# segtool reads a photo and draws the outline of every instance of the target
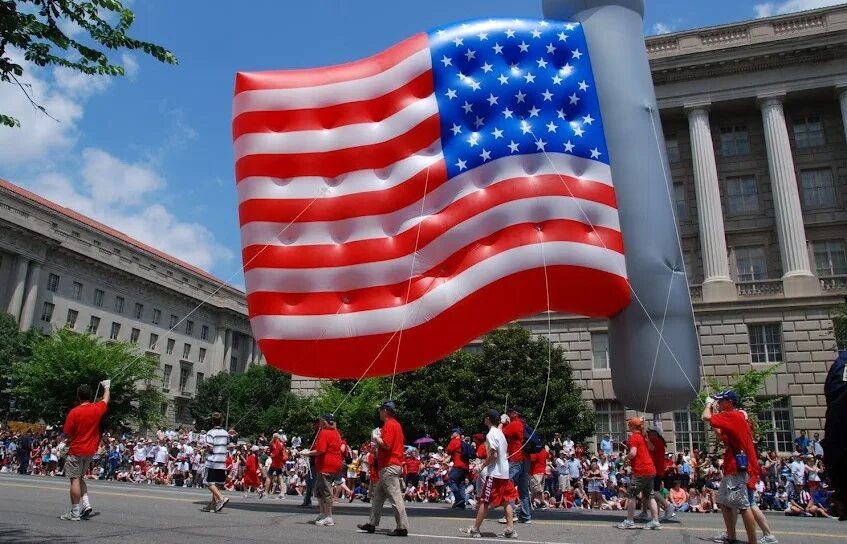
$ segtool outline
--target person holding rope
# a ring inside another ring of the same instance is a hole
[[[280,497],[284,496],[285,492],[285,487],[283,481],[283,474],[286,461],[288,456],[282,435],[278,433],[274,433],[269,447],[270,465],[265,481],[264,487],[260,493],[259,499],[262,499],[266,494],[272,497],[274,488],[274,483],[276,483],[280,490]]]
[[[638,417],[630,417],[627,422],[630,434],[627,444],[628,452],[625,460],[630,462],[632,467],[632,480],[627,489],[628,494],[627,507],[627,518],[616,527],[620,529],[635,529],[634,516],[636,501],[639,493],[643,494],[641,499],[648,505],[652,521],[645,525],[645,529],[657,530],[661,528],[658,518],[658,508],[654,498],[654,479],[657,473],[655,466],[650,454],[652,450],[652,444],[647,437],[643,419]]]
[[[342,466],[342,439],[333,416],[330,412],[322,416],[320,420],[320,431],[312,449],[300,451],[302,456],[314,458],[315,480],[314,493],[319,502],[320,512],[314,524],[318,526],[335,526],[332,514],[332,509],[334,498],[332,483],[339,476]]]
[[[65,475],[70,479],[71,510],[59,518],[66,521],[78,521],[89,518],[93,511],[84,478],[91,466],[93,457],[97,452],[100,442],[100,423],[107,410],[110,399],[110,379],[99,382],[103,389],[103,399],[95,403],[90,385],[83,384],[78,387],[76,394],[80,404],[69,412],[62,430],[71,442],[64,468]]]

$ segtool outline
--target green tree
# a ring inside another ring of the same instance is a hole
[[[158,45],[133,38],[127,34],[134,21],[134,13],[119,0],[0,0],[0,82],[18,86],[36,108],[47,114],[46,109],[37,103],[23,79],[24,67],[13,59],[12,52],[21,51],[26,60],[38,66],[59,66],[89,75],[122,76],[125,72],[124,67],[111,61],[105,51],[134,50],[141,51],[164,63],[177,64],[177,59],[170,51]],[[0,112],[0,124],[12,127],[21,126],[18,120]],[[78,39],[76,32],[67,32],[68,27],[82,29]]]
[[[847,297],[845,297],[845,301],[836,308],[836,312],[833,318],[833,331],[836,342],[836,350],[847,350]]]
[[[328,413],[333,413],[343,436],[351,445],[355,447],[369,439],[372,429],[380,425],[377,408],[381,403],[387,399],[390,391],[390,379],[381,378],[363,379],[357,386],[355,381],[323,382],[313,402],[313,412],[315,417]],[[404,424],[410,419],[407,413],[403,411],[402,418]],[[407,443],[411,439],[407,436]]]
[[[69,330],[60,330],[35,342],[29,360],[15,363],[13,374],[14,383],[12,393],[16,400],[16,406],[27,420],[42,420],[49,425],[61,424],[69,410],[77,403],[76,392],[77,385],[88,384],[95,390],[102,379],[112,379],[111,398],[106,426],[115,430],[131,426],[152,426],[160,420],[160,405],[165,399],[159,388],[152,385],[158,374],[158,361],[140,353],[135,345],[122,342],[105,342],[90,335],[79,334]]]
[[[0,419],[6,419],[10,417],[12,376],[14,364],[25,360],[30,356],[33,342],[37,340],[40,335],[33,331],[24,333],[19,331],[18,324],[13,316],[3,312],[0,316]]]

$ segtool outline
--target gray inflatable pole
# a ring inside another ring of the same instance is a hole
[[[657,413],[683,408],[692,401],[700,385],[700,360],[694,320],[670,195],[672,190],[659,117],[643,36],[644,0],[543,0],[544,17],[553,19],[580,22],[584,27],[597,86],[618,202],[628,275],[634,292],[632,304],[611,319],[609,330],[611,376],[616,397],[629,409]]]

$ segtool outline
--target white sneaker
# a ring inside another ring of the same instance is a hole
[[[708,539],[712,541],[712,542],[721,543],[725,542],[728,538],[727,534],[728,533],[725,532],[718,534]]]
[[[506,529],[503,534],[504,539],[505,538],[517,538],[517,534],[516,530],[512,529]]]
[[[634,521],[629,520],[625,520],[618,524],[616,528],[624,530],[630,529],[635,529],[636,527]]]
[[[332,517],[327,516],[315,522],[315,525],[320,526],[333,526],[336,524],[335,523]]]
[[[772,535],[764,535],[759,538],[757,542],[760,544],[778,544],[778,540],[775,536],[771,534]]]
[[[506,524],[507,522],[505,517],[501,517],[503,518],[498,519],[498,523],[501,524]]]
[[[658,520],[653,520],[649,522],[644,526],[645,531],[646,530],[659,530],[662,528]]]
[[[71,511],[68,512],[63,514],[58,518],[65,521],[81,521],[81,518],[79,514],[75,514]]]
[[[460,529],[459,532],[461,534],[473,538],[481,538],[481,532],[474,527],[470,527],[468,528]]]
[[[634,517],[635,521],[648,521],[652,518],[650,516],[647,512],[643,511],[636,516]]]

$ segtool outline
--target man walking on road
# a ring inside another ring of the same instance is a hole
[[[223,418],[222,413],[214,412],[211,416],[213,427],[206,435],[206,446],[208,451],[205,466],[205,475],[204,482],[207,486],[212,496],[212,502],[202,510],[206,512],[219,512],[230,499],[224,498],[219,488],[223,488],[226,481],[226,466],[227,448],[230,438],[226,430],[222,428]]]
[[[509,474],[512,481],[518,490],[520,498],[520,507],[518,511],[518,522],[527,524],[531,522],[531,511],[529,478],[530,462],[523,450],[525,439],[525,430],[523,416],[523,409],[519,407],[513,407],[508,410],[510,422],[502,429],[507,441],[508,450]]]
[[[467,478],[469,466],[463,455],[463,443],[460,428],[453,428],[451,439],[445,452],[450,455],[453,463],[448,475],[449,486],[454,496],[454,503],[452,507],[458,509],[466,509],[465,479]]]
[[[97,452],[100,441],[100,422],[107,409],[110,398],[110,380],[104,380],[100,383],[104,391],[102,400],[94,404],[90,385],[84,384],[77,387],[77,399],[81,403],[69,412],[64,425],[63,431],[70,441],[70,446],[64,467],[65,475],[70,479],[70,488],[71,510],[59,518],[68,521],[77,521],[88,518],[93,511],[88,494],[84,477],[91,466],[93,457]]]

